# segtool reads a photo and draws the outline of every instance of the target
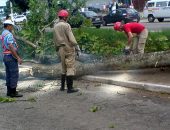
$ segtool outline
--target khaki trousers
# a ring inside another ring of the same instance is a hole
[[[148,35],[148,30],[146,29],[144,29],[141,33],[133,38],[133,42],[131,46],[132,53],[135,54],[143,54],[144,52],[144,50],[146,42]]]
[[[75,48],[73,47],[69,47],[63,46],[59,48],[59,55],[61,60],[62,70],[62,74],[64,74],[68,76],[74,76],[75,74]]]

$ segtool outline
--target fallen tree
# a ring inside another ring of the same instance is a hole
[[[16,39],[19,40],[23,41],[23,43],[28,45],[34,48],[35,50],[37,47],[35,44],[28,40],[24,38],[19,36],[15,36]]]
[[[105,70],[120,70],[137,69],[148,68],[165,67],[169,67],[170,65],[170,51],[166,51],[164,52],[158,52],[150,53],[146,53],[142,55],[140,54],[125,56],[126,55],[112,57],[112,58],[100,60],[94,60],[90,63],[84,63],[77,61],[76,64],[76,75],[79,76],[91,74],[94,74],[100,71]],[[33,65],[32,73],[34,77],[53,78],[60,77],[61,71],[61,66],[58,62],[58,64],[54,64],[48,65],[39,64]]]

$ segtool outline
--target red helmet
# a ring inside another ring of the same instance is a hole
[[[61,10],[58,12],[58,16],[61,17],[68,17],[69,15],[69,13],[65,10]]]
[[[116,22],[114,25],[114,30],[119,31],[121,26],[121,22]]]

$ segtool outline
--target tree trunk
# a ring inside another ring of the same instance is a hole
[[[165,67],[170,66],[170,51],[168,51],[164,52],[146,53],[142,55],[140,54],[125,56],[116,56],[112,58],[108,59],[103,59],[101,63],[101,61],[90,63],[86,63],[76,62],[76,76],[80,76],[84,75],[93,74],[97,73],[98,71],[105,70],[120,70],[137,69],[146,68]],[[33,76],[47,78],[55,78],[60,77],[61,73],[61,66],[60,64],[46,65],[38,64],[33,66],[33,71],[32,69]]]

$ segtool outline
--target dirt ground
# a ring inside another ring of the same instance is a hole
[[[72,94],[68,94],[65,92],[60,92],[59,90],[60,82],[57,80],[52,80],[38,79],[30,77],[26,79],[19,81],[18,90],[25,95],[23,96],[25,97],[16,99],[16,101],[11,103],[0,103],[0,130],[112,130],[110,129],[119,130],[169,130],[170,126],[170,95],[166,94],[162,94],[145,91],[126,88],[98,83],[94,83],[81,80],[75,80],[74,86],[80,89],[80,92]],[[5,81],[1,79],[0,84],[0,96],[5,96]]]

